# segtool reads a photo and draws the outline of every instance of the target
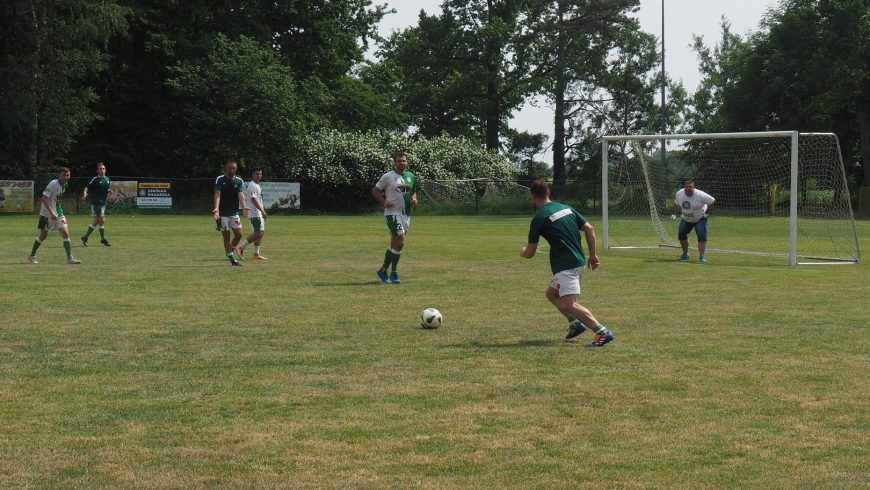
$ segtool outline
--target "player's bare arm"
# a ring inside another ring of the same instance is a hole
[[[393,206],[393,204],[385,199],[382,194],[380,189],[376,185],[372,190],[372,194],[376,201],[377,201],[386,208],[389,208]]]
[[[220,201],[220,191],[215,191],[214,193],[214,197],[213,201],[214,203],[214,207],[213,214],[215,219],[220,219],[219,207]]]
[[[587,222],[580,228],[584,232],[589,252],[589,257],[587,261],[587,267],[596,270],[600,264],[600,261],[597,255],[596,242],[596,238],[594,228]]]
[[[259,210],[261,214],[264,220],[267,216],[265,209],[259,201],[259,200],[254,197],[251,198],[255,208]]]
[[[533,258],[536,253],[538,243],[529,243],[521,249],[520,256],[529,259]]]
[[[239,192],[238,195],[238,199],[242,209],[243,215],[244,217],[248,217],[249,212],[249,208],[247,206],[245,197],[243,192]]]
[[[48,197],[43,195],[42,197],[42,201],[43,205],[47,208],[50,214],[51,219],[53,220],[57,220],[58,216]]]

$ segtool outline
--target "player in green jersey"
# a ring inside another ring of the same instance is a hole
[[[531,221],[527,245],[521,249],[520,256],[529,259],[535,256],[540,237],[544,237],[550,245],[550,259],[551,269],[554,275],[546,291],[546,298],[568,319],[569,325],[567,339],[572,339],[587,330],[587,325],[592,327],[595,334],[594,340],[586,347],[601,347],[613,340],[615,336],[594,317],[591,311],[577,302],[580,291],[585,267],[597,269],[600,263],[597,255],[594,229],[573,207],[549,200],[550,191],[546,182],[539,180],[533,183],[530,189],[532,198],[537,210]],[[589,260],[585,258],[580,239],[580,230],[584,233],[589,251]]]
[[[399,285],[401,281],[397,273],[397,267],[410,223],[409,208],[418,204],[416,178],[412,173],[407,171],[408,161],[407,156],[403,153],[398,153],[393,157],[394,170],[383,175],[372,189],[372,195],[384,208],[385,220],[391,235],[390,245],[386,252],[382,267],[375,272],[384,284],[394,283]],[[393,272],[388,276],[388,268]]]
[[[97,176],[93,177],[83,191],[83,199],[87,200],[90,195],[91,202],[91,213],[94,218],[87,231],[81,238],[83,245],[88,247],[88,238],[97,226],[98,226],[101,239],[101,243],[106,246],[112,246],[105,237],[105,228],[104,230],[106,203],[113,192],[110,188],[110,180],[106,175],[106,166],[101,162],[96,165]]]
[[[81,262],[72,256],[70,239],[67,224],[62,206],[59,201],[68,188],[68,183],[71,173],[69,168],[63,167],[59,170],[58,178],[49,183],[43,193],[38,228],[40,232],[33,245],[31,253],[28,257],[29,263],[38,264],[36,252],[51,230],[58,230],[62,236],[64,248],[67,254],[67,264],[80,264]]]
[[[214,207],[213,214],[216,224],[216,229],[222,232],[225,251],[227,257],[233,266],[241,266],[240,262],[236,260],[233,254],[242,237],[242,224],[238,214],[239,204],[241,206],[245,217],[248,213],[244,191],[244,184],[241,178],[236,175],[238,164],[233,160],[228,160],[225,165],[225,174],[216,178],[214,185]],[[233,233],[232,241],[230,237],[230,229]]]

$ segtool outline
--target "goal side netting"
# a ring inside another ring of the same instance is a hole
[[[709,221],[708,251],[747,253],[789,258],[790,264],[837,263],[854,263],[860,260],[857,236],[843,162],[837,137],[827,133],[757,132],[704,134],[610,136],[603,137],[602,152],[603,248],[624,248],[679,247],[677,236],[679,220],[670,221],[675,194],[687,180],[693,180],[697,187],[717,199]],[[694,233],[689,240],[693,249],[696,244]]]

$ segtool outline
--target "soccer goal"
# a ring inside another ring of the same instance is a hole
[[[854,219],[838,139],[833,133],[772,132],[607,136],[602,139],[603,248],[679,247],[677,236],[678,221],[670,221],[674,196],[686,180],[693,180],[697,188],[713,196],[717,200],[710,218],[708,251],[731,252],[788,257],[791,264],[857,263],[860,257]],[[695,245],[694,234],[689,243]]]

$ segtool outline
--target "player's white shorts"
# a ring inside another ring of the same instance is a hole
[[[581,290],[581,286],[585,268],[585,266],[567,270],[556,273],[551,281],[550,286],[558,291],[560,297],[572,294],[580,294]]]
[[[231,229],[242,229],[242,223],[240,218],[238,215],[225,217],[225,216],[220,217],[220,220],[216,220],[216,223],[218,231],[228,231]]]
[[[400,236],[406,234],[409,228],[411,216],[402,214],[400,215],[386,215],[385,220],[389,229],[391,236]]]
[[[68,228],[67,223],[65,216],[60,215],[57,220],[54,220],[49,217],[40,216],[38,226],[39,230],[53,231],[54,230],[64,229]]]
[[[261,217],[257,217],[253,218],[249,218],[251,228],[253,232],[265,231],[265,222],[266,220]]]

